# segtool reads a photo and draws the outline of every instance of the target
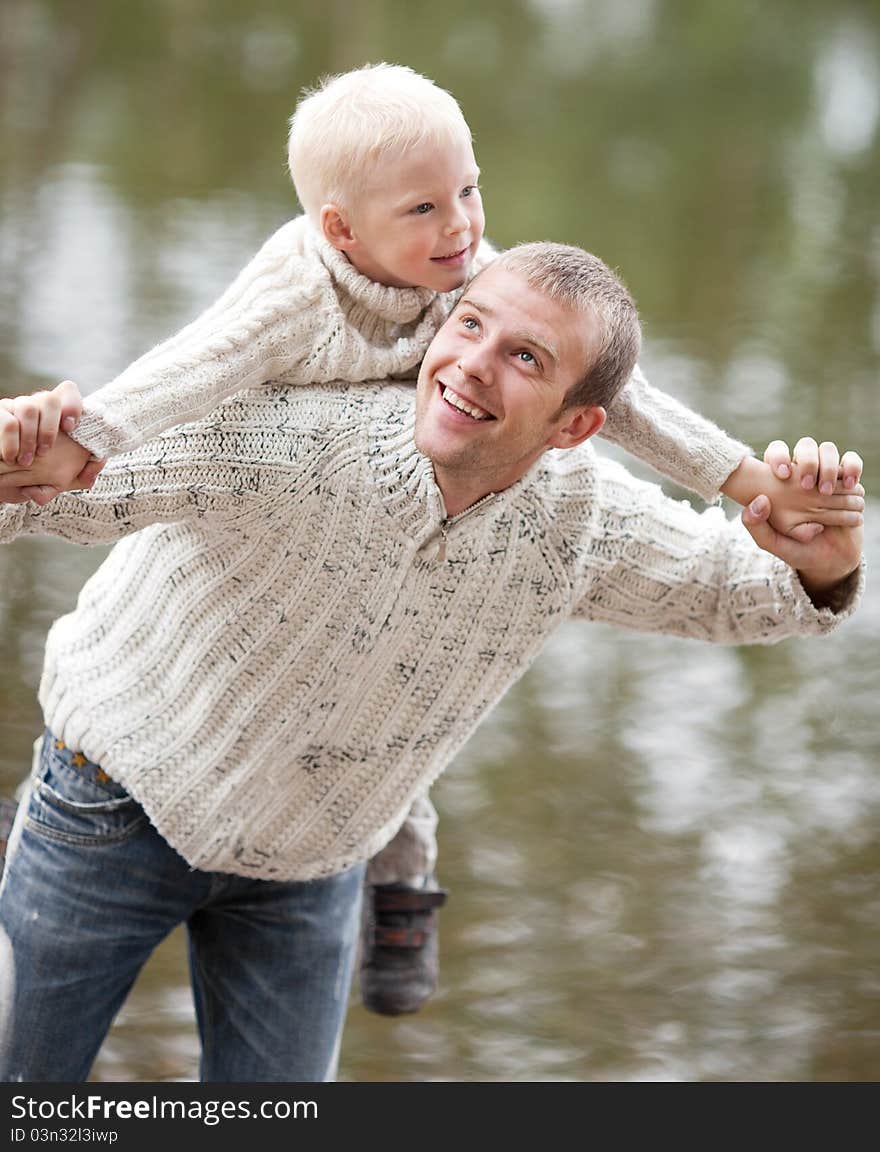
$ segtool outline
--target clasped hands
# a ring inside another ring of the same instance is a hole
[[[863,460],[852,450],[840,457],[836,446],[828,441],[818,444],[810,438],[802,438],[789,456],[788,446],[782,441],[773,441],[766,450],[763,464],[751,458],[744,460],[723,490],[744,505],[741,519],[757,545],[795,569],[806,592],[818,607],[831,603],[834,590],[859,567],[863,550],[864,489],[860,482]],[[746,486],[740,489],[741,499],[734,490],[743,470],[746,474]],[[771,474],[763,479],[754,473],[763,467]]]
[[[29,500],[42,506],[64,491],[91,489],[106,461],[94,458],[89,451],[70,438],[82,414],[82,398],[76,385],[66,379],[53,389],[13,398],[0,398],[0,503],[22,503]]]

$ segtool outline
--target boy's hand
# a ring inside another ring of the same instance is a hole
[[[29,469],[23,469],[0,464],[0,502],[11,503],[21,503],[31,500],[40,505],[44,505],[61,492],[87,489],[91,488],[106,461],[93,459],[87,450],[64,434],[60,433],[50,454],[38,458]]]
[[[830,495],[840,482],[845,490],[853,490],[860,481],[863,464],[861,457],[851,450],[840,457],[836,445],[831,442],[817,443],[813,438],[805,437],[797,442],[793,453],[789,453],[788,445],[780,440],[772,441],[765,450],[764,459],[779,479],[788,479],[794,472],[798,481],[806,491],[816,487],[822,495]]]
[[[62,381],[55,389],[12,398],[0,398],[0,461],[9,465],[17,464],[23,468],[29,468],[35,457],[46,455],[53,447],[60,429],[67,433],[72,433],[82,414],[82,397],[73,381]]]
[[[771,503],[766,495],[759,495],[742,511],[742,521],[757,544],[797,570],[804,588],[818,607],[827,601],[828,594],[858,567],[862,553],[863,541],[862,516],[857,525],[846,527],[828,527],[808,542],[801,542],[774,530],[770,525]]]

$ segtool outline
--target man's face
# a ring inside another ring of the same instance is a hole
[[[479,173],[470,142],[463,136],[439,149],[425,144],[381,162],[347,215],[353,239],[343,246],[350,260],[361,273],[380,283],[395,287],[422,286],[441,293],[457,289],[467,280],[473,258],[482,238],[485,222],[477,180]]]
[[[472,283],[429,347],[419,374],[417,394],[416,445],[431,460],[450,516],[488,492],[501,491],[518,480],[548,447],[571,447],[601,428],[605,412],[600,408],[560,409],[568,389],[583,376],[593,357],[595,321],[591,314],[571,311],[530,287],[522,277],[493,264]]]

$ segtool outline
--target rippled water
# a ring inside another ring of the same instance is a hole
[[[6,0],[0,13],[0,365],[5,393],[42,387],[67,374],[90,390],[209,303],[272,228],[297,210],[283,170],[285,124],[299,89],[323,73],[382,58],[412,63],[456,92],[474,129],[491,235],[500,245],[543,236],[587,245],[622,270],[642,307],[650,378],[756,445],[815,432],[863,452],[869,493],[879,459],[877,374],[880,357],[880,149],[880,17],[874,4],[781,0],[771,6],[602,0],[465,5],[256,3],[204,5]],[[876,643],[880,616],[871,586],[859,614],[830,639],[788,642],[770,649],[723,649],[594,627],[565,626],[527,677],[487,720],[438,786],[441,879],[454,893],[442,916],[442,991],[420,1016],[394,1021],[370,1016],[353,998],[340,1069],[346,1079],[875,1079],[880,1071],[880,868]],[[103,556],[50,541],[22,541],[0,551],[0,784],[10,791],[23,776],[40,722],[35,697],[45,631]],[[102,1050],[96,1079],[193,1079],[198,1057],[181,937],[175,934],[153,958]],[[880,554],[877,525],[868,521],[868,562]]]

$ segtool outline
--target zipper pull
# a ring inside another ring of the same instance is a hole
[[[457,514],[440,522],[439,527],[440,538],[438,542],[435,561],[442,564],[446,562],[447,552],[448,531],[450,526],[469,516],[488,503],[495,499],[495,493],[490,492],[476,502]]]

